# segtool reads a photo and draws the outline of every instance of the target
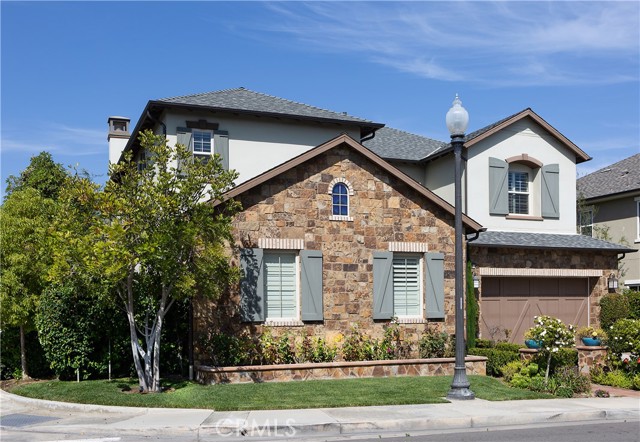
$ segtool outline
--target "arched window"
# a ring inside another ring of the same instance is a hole
[[[332,191],[332,215],[347,216],[349,215],[349,190],[346,184],[342,182],[338,182],[333,186]]]

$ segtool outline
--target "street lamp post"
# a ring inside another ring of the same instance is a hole
[[[453,382],[446,398],[453,399],[474,399],[475,395],[470,389],[470,384],[467,378],[465,362],[464,317],[464,294],[463,275],[462,242],[463,231],[462,226],[462,202],[461,183],[462,173],[461,169],[462,157],[462,149],[464,141],[464,136],[468,123],[469,117],[457,94],[451,109],[447,112],[446,119],[447,127],[451,135],[451,143],[454,151],[455,163],[454,173],[455,185],[455,277],[455,362]]]

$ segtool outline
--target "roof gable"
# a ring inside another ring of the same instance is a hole
[[[591,157],[547,122],[530,108],[524,110],[485,127],[471,133],[465,137],[465,147],[469,148],[475,144],[489,137],[523,119],[530,118],[542,127],[562,144],[575,154],[576,163],[580,163],[591,159]]]
[[[417,182],[347,135],[343,134],[312,149],[241,184],[223,195],[223,200],[233,198],[258,186],[271,179],[337,147],[345,146],[358,152],[379,167],[405,184],[412,189],[450,214],[455,215],[454,207],[438,196]],[[483,227],[468,216],[463,215],[463,222],[470,231],[477,232]]]

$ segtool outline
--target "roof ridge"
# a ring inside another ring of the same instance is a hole
[[[193,94],[183,95],[158,99],[158,101],[165,101],[188,98],[202,97],[204,96],[229,92],[243,91],[263,97],[283,102],[287,102],[296,105],[305,107],[313,110],[325,112],[337,115],[341,115],[366,122],[371,122],[373,121],[352,115],[347,112],[340,112],[312,105],[298,101],[269,94],[242,87],[236,87]]]
[[[578,180],[582,180],[593,175],[606,172],[611,172],[615,171],[616,167],[619,167],[619,164],[627,162],[638,156],[640,160],[640,152],[618,161],[615,163],[605,166],[582,177],[578,178]]]

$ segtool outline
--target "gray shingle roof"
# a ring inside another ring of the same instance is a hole
[[[485,133],[507,121],[517,116],[518,115],[523,113],[531,109],[528,108],[495,122],[468,134],[465,137],[465,142],[473,139]]]
[[[481,232],[477,239],[468,243],[472,246],[483,247],[507,247],[511,248],[560,249],[607,251],[622,253],[627,252],[633,252],[637,250],[583,235],[575,234],[559,234],[539,233],[517,232],[493,231]]]
[[[420,161],[444,146],[448,146],[448,144],[440,141],[392,128],[385,127],[375,131],[375,138],[362,142],[366,147],[381,157],[387,159],[411,161]]]
[[[640,153],[639,153],[580,178],[576,181],[578,195],[588,199],[631,191],[636,190],[640,190]]]
[[[297,117],[357,123],[361,125],[363,123],[384,126],[378,123],[341,113],[331,111],[300,103],[242,88],[237,88],[196,94],[159,99],[154,101],[160,102],[192,106],[199,106],[223,110],[238,111]]]

